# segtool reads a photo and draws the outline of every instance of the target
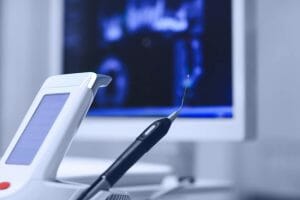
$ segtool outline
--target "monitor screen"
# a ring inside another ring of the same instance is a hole
[[[233,107],[232,28],[232,0],[184,0],[180,1],[164,0],[126,0],[122,1],[114,0],[65,0],[64,29],[64,52],[63,61],[64,73],[91,71],[112,76],[113,80],[110,86],[100,90],[88,115],[93,116],[157,116],[169,114],[180,104],[185,85],[188,90],[181,116],[195,118],[230,118],[234,116]],[[190,78],[187,83],[185,78],[188,74]]]
[[[57,94],[45,95],[42,99],[39,105],[35,111],[31,119],[28,123],[22,134],[16,144],[13,150],[6,161],[6,164],[23,165],[29,165],[33,160],[54,123],[63,107],[69,95],[67,92],[63,94]]]

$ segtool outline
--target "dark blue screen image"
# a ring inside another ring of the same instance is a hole
[[[6,164],[23,165],[29,165],[33,160],[35,156],[39,150],[55,121],[69,96],[69,94],[66,93],[62,94],[57,94],[45,95],[41,101],[35,112],[21,136],[15,146],[13,150],[6,161]]]
[[[166,0],[92,0],[88,1],[80,0],[65,0],[64,41],[64,73],[91,71],[112,76],[113,80],[110,86],[99,91],[88,115],[101,116],[156,116],[169,114],[179,105],[186,85],[188,86],[188,91],[181,116],[186,117],[216,118],[233,118],[232,83],[232,44],[231,31],[232,27],[231,20],[232,15],[231,0],[184,0],[180,1]],[[188,73],[190,77],[187,85],[185,80]]]

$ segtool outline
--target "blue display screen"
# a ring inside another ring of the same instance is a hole
[[[44,141],[54,123],[63,107],[65,103],[69,96],[69,93],[64,93],[62,94],[57,94],[45,95],[42,99],[34,114],[28,124],[15,146],[13,150],[6,161],[6,164],[25,165],[30,165],[34,158]]]
[[[90,116],[132,116],[136,117],[153,116],[164,116],[177,109],[181,102],[185,86],[188,90],[185,101],[185,105],[180,116],[192,118],[230,118],[234,117],[233,108],[233,88],[232,79],[233,75],[232,50],[232,0],[183,0],[179,1],[165,0],[91,0],[87,1],[65,0],[64,33],[64,73],[71,73],[93,71],[97,73],[110,75],[113,79],[109,87],[101,89],[97,95],[89,113]],[[187,85],[186,77],[188,73],[190,78]]]

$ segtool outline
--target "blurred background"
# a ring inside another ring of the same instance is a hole
[[[300,103],[300,81],[299,77],[300,71],[300,22],[300,0],[246,0],[246,30],[249,37],[246,37],[246,49],[250,49],[247,63],[256,67],[256,90],[257,130],[256,139],[238,142],[218,142],[166,141],[157,146],[142,161],[147,162],[171,165],[181,175],[194,175],[201,179],[214,179],[229,180],[234,183],[234,189],[229,191],[214,191],[203,194],[203,199],[285,200],[294,199],[300,199],[300,125],[299,121]],[[1,154],[4,152],[40,86],[48,76],[57,73],[56,65],[60,65],[57,52],[53,51],[53,36],[54,27],[59,23],[63,24],[61,11],[61,7],[56,7],[58,0],[46,0],[42,1],[34,0],[19,1],[15,0],[0,0],[0,128],[0,144]],[[106,139],[102,141],[75,140],[68,154],[72,155],[113,159],[129,144],[129,140],[112,140]],[[83,144],[87,146],[84,150],[78,147]]]

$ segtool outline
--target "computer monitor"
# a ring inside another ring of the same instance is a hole
[[[87,118],[79,129],[79,138],[90,140],[104,139],[115,140],[132,139],[138,135],[150,122],[159,117],[166,116],[176,109],[180,104],[186,82],[186,76],[189,75],[188,90],[184,106],[179,119],[175,122],[166,139],[178,141],[241,140],[254,136],[253,110],[249,110],[251,102],[249,76],[245,61],[245,2],[241,0],[185,0],[181,1],[159,0],[127,0],[123,1],[103,0],[80,1],[76,0],[65,0],[63,7],[63,30],[60,73],[73,73],[87,71],[91,71],[112,76],[114,80],[109,87],[99,92],[88,114]]]

